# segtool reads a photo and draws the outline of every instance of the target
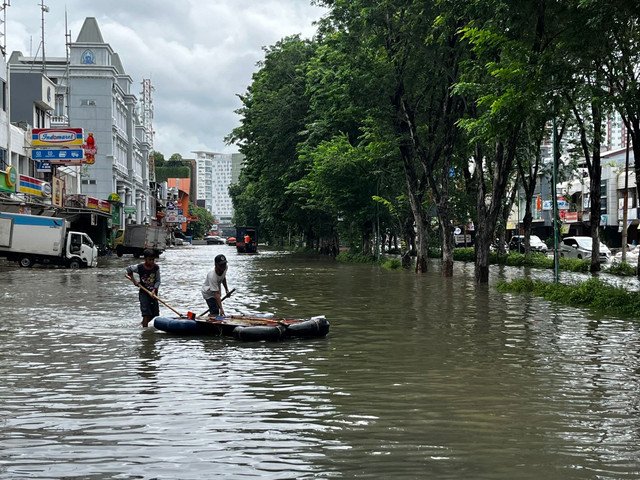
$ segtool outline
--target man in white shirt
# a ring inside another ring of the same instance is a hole
[[[229,290],[226,279],[227,265],[227,261],[225,256],[221,254],[216,256],[214,261],[215,265],[213,269],[209,271],[202,287],[202,294],[209,308],[209,316],[225,316],[222,304],[221,290],[220,286],[223,285],[228,296]]]

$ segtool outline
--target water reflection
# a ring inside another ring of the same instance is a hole
[[[85,270],[1,268],[3,281],[0,339],[0,449],[0,478],[266,478],[436,478],[547,479],[636,478],[640,467],[637,443],[640,363],[638,326],[633,322],[552,304],[527,295],[502,294],[489,286],[476,287],[471,265],[456,263],[454,279],[441,279],[436,263],[427,275],[382,270],[368,265],[342,265],[326,259],[268,251],[256,256],[239,256],[228,246],[201,246],[170,250],[159,259],[163,280],[160,296],[180,312],[205,310],[199,287],[216,254],[224,252],[229,260],[229,286],[238,293],[225,301],[229,313],[271,312],[288,318],[326,314],[333,328],[326,340],[246,344],[225,338],[182,338],[139,327],[140,312],[135,288],[123,278],[124,268],[135,261],[130,257],[102,259],[98,269]],[[522,275],[525,270],[495,267],[490,281]],[[162,314],[172,313],[161,304]]]

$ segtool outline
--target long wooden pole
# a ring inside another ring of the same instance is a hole
[[[180,317],[184,317],[184,315],[179,312],[172,307],[159,297],[152,292],[147,289],[138,282],[137,286],[151,296],[151,297],[156,299],[162,303],[167,307],[170,309]],[[130,279],[132,278],[125,274],[125,278],[132,280]]]
[[[221,302],[225,300],[225,299],[229,297],[234,293],[236,289],[234,288],[225,295],[225,296],[221,298]],[[210,309],[208,307],[208,309],[201,313],[199,316],[200,317],[204,316],[205,314],[209,312]]]

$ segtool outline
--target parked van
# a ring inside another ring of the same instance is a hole
[[[576,236],[572,237],[567,237],[563,239],[560,245],[559,250],[561,257],[575,258],[582,259],[591,258],[592,254],[592,238],[588,236]],[[600,261],[605,264],[611,256],[611,252],[605,244],[601,243],[599,244],[600,252]]]

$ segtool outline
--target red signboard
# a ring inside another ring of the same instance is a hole
[[[577,222],[578,220],[578,212],[566,212],[565,219],[564,218],[565,221],[570,223]]]
[[[111,213],[111,203],[107,201],[103,200],[99,200],[99,209],[102,211],[109,213]]]
[[[90,208],[97,209],[99,208],[100,200],[94,197],[87,196],[86,199],[86,207]]]

